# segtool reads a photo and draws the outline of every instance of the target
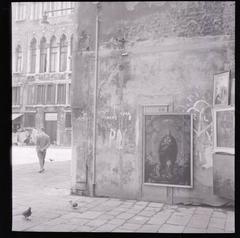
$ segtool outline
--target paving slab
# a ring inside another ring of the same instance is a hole
[[[42,220],[45,221],[41,223],[44,224],[45,224],[49,226],[56,226],[54,225],[69,223],[69,220],[64,219],[60,218],[55,218],[57,219],[52,219],[48,221]]]
[[[185,227],[186,226],[177,225],[167,224],[163,224],[158,231],[160,233],[182,233]]]
[[[120,219],[116,218],[114,219],[113,219],[107,222],[110,224],[114,224],[121,225],[127,221],[124,219]]]
[[[158,230],[160,226],[161,225],[154,225],[148,224],[144,224],[141,228],[137,229],[137,232],[141,232],[139,233],[144,232],[144,233],[147,232],[145,233],[155,232],[155,234]]]
[[[134,216],[134,214],[125,212],[123,213],[122,213],[117,216],[116,217],[116,218],[123,219],[128,219]]]
[[[89,219],[74,218],[71,218],[69,221],[71,224],[84,225],[90,221]]]
[[[186,227],[183,232],[184,233],[207,233],[206,229],[202,229],[190,227]]]
[[[183,225],[182,226],[188,225],[187,224],[191,218],[192,216],[192,214],[189,214],[176,212],[174,213],[173,213],[169,219],[168,218],[167,223],[175,225],[181,225],[179,226]]]
[[[217,218],[221,218],[226,219],[227,217],[227,213],[222,212],[218,211],[213,211],[212,216],[212,217]]]
[[[148,205],[148,207],[154,207],[161,208],[165,205],[162,203],[160,203],[150,202]]]
[[[94,211],[105,212],[112,211],[112,208],[110,207],[98,206],[96,207],[92,207],[88,210],[90,211]]]
[[[143,224],[147,222],[149,219],[148,217],[140,216],[135,216],[127,221],[130,223],[139,224]]]
[[[102,212],[94,211],[87,211],[78,215],[79,218],[90,219],[94,219],[101,215],[102,214],[104,214]]]
[[[106,223],[108,221],[106,220],[99,219],[95,219],[91,221],[90,221],[84,224],[91,227],[95,227],[96,228]]]
[[[210,227],[205,231],[208,233],[225,233],[224,229],[220,229],[215,227]]]
[[[79,213],[75,212],[77,213],[70,212],[69,213],[62,215],[57,218],[62,219],[68,220],[74,218],[83,218],[83,215],[81,215],[85,213]],[[89,218],[87,216],[84,218]]]
[[[116,216],[126,211],[124,210],[112,210],[110,211],[109,211],[105,214]]]
[[[141,227],[142,225],[143,224],[138,224],[128,223],[129,222],[125,223],[121,226],[119,226],[119,229],[128,230],[135,231]]]
[[[125,211],[126,211],[132,208],[133,207],[132,203],[131,205],[123,205],[125,204],[121,205],[117,208],[121,209],[125,209]]]
[[[140,211],[138,215],[147,217],[151,217],[157,212],[153,211],[141,211],[141,213]]]
[[[186,225],[189,227],[201,229],[206,229],[208,225],[210,218],[211,217],[207,215],[195,214],[191,217],[191,218],[188,224]]]
[[[123,203],[123,202],[116,199],[116,200],[109,199],[109,200],[104,203],[106,206],[116,207]]]
[[[171,216],[172,212],[167,211],[163,211],[153,216],[153,217],[146,223],[149,224],[161,225],[167,221],[170,216]]]
[[[110,220],[114,219],[114,216],[112,215],[106,214],[102,214],[104,215],[100,215],[97,219],[106,220]]]
[[[78,226],[76,227],[71,231],[76,232],[90,232],[94,230],[96,228],[92,227],[91,227],[83,225],[84,226]]]
[[[195,209],[195,214],[206,215],[211,215],[213,213],[214,209],[213,208],[205,207],[197,207],[196,211]]]
[[[178,212],[189,214],[193,214],[195,212],[196,208],[195,207],[191,207],[185,206],[187,207],[179,207],[175,210]]]
[[[235,215],[234,211],[227,211],[227,215],[230,216],[234,216]]]
[[[146,207],[148,206],[144,205],[138,204],[137,203],[133,205],[132,208],[142,210]]]
[[[211,217],[211,219],[210,219],[208,227],[222,229],[226,228],[225,227],[226,219]]]
[[[137,201],[135,205],[138,206],[147,206],[149,203],[150,202],[142,201]]]
[[[45,231],[49,231],[64,232],[69,232],[73,231],[76,227],[76,224],[66,223],[62,224],[58,224],[54,226],[46,228],[49,229]]]
[[[41,224],[41,222],[40,221],[36,222],[26,221],[26,222],[24,221],[16,220],[16,217],[13,221],[12,226],[12,231],[23,231],[37,225]]]
[[[30,231],[43,232],[44,232],[49,230],[53,227],[46,224],[39,224],[39,225],[32,227],[28,229],[26,229],[26,231]]]
[[[137,209],[131,209],[131,208],[127,211],[128,213],[137,214],[141,212],[142,211],[137,210],[139,209],[135,210]]]
[[[119,225],[117,224],[113,224],[107,223],[99,227],[92,231],[97,232],[110,232],[117,228]]]
[[[225,231],[227,232],[231,232],[235,231],[235,221],[234,217],[228,217],[225,224]]]
[[[137,201],[133,202],[135,201],[123,201],[121,205],[134,205],[138,202]]]
[[[135,232],[132,230],[128,230],[124,229],[126,230],[123,229],[117,228],[115,229],[111,232],[120,233],[126,233]]]
[[[155,212],[155,213],[160,211],[163,209],[160,207],[150,207],[149,206],[145,207],[142,211],[148,211]]]

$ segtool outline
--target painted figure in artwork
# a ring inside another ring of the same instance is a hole
[[[161,177],[167,179],[171,179],[173,175],[173,167],[177,158],[178,149],[176,139],[172,136],[171,131],[172,130],[168,129],[167,134],[162,137],[160,141],[159,148],[158,152],[159,152],[160,169],[160,173]]]

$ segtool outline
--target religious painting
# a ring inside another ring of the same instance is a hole
[[[163,186],[192,188],[193,184],[193,174],[192,151],[193,146],[192,143],[192,132],[193,124],[192,115],[188,113],[169,113],[158,113],[154,115],[154,113],[148,115],[144,114],[143,138],[144,164],[143,168],[144,180],[144,184],[157,184]]]
[[[234,154],[234,146],[235,124],[235,120],[234,107],[228,107],[226,108],[216,108],[214,111],[214,148],[215,152],[222,152]]]
[[[230,75],[230,71],[214,75],[214,83],[213,100],[213,105],[216,106],[220,106],[225,105],[225,106],[229,104],[229,89]]]

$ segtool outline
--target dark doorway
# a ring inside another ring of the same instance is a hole
[[[57,113],[45,113],[45,121],[44,125],[46,134],[48,134],[50,138],[50,143],[52,144],[56,144],[57,140]]]

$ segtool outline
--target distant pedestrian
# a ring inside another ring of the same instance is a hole
[[[36,139],[36,148],[38,159],[39,159],[40,169],[39,173],[42,173],[44,171],[44,167],[46,154],[47,149],[50,145],[50,139],[48,135],[44,132],[44,128],[41,128],[38,133]]]

